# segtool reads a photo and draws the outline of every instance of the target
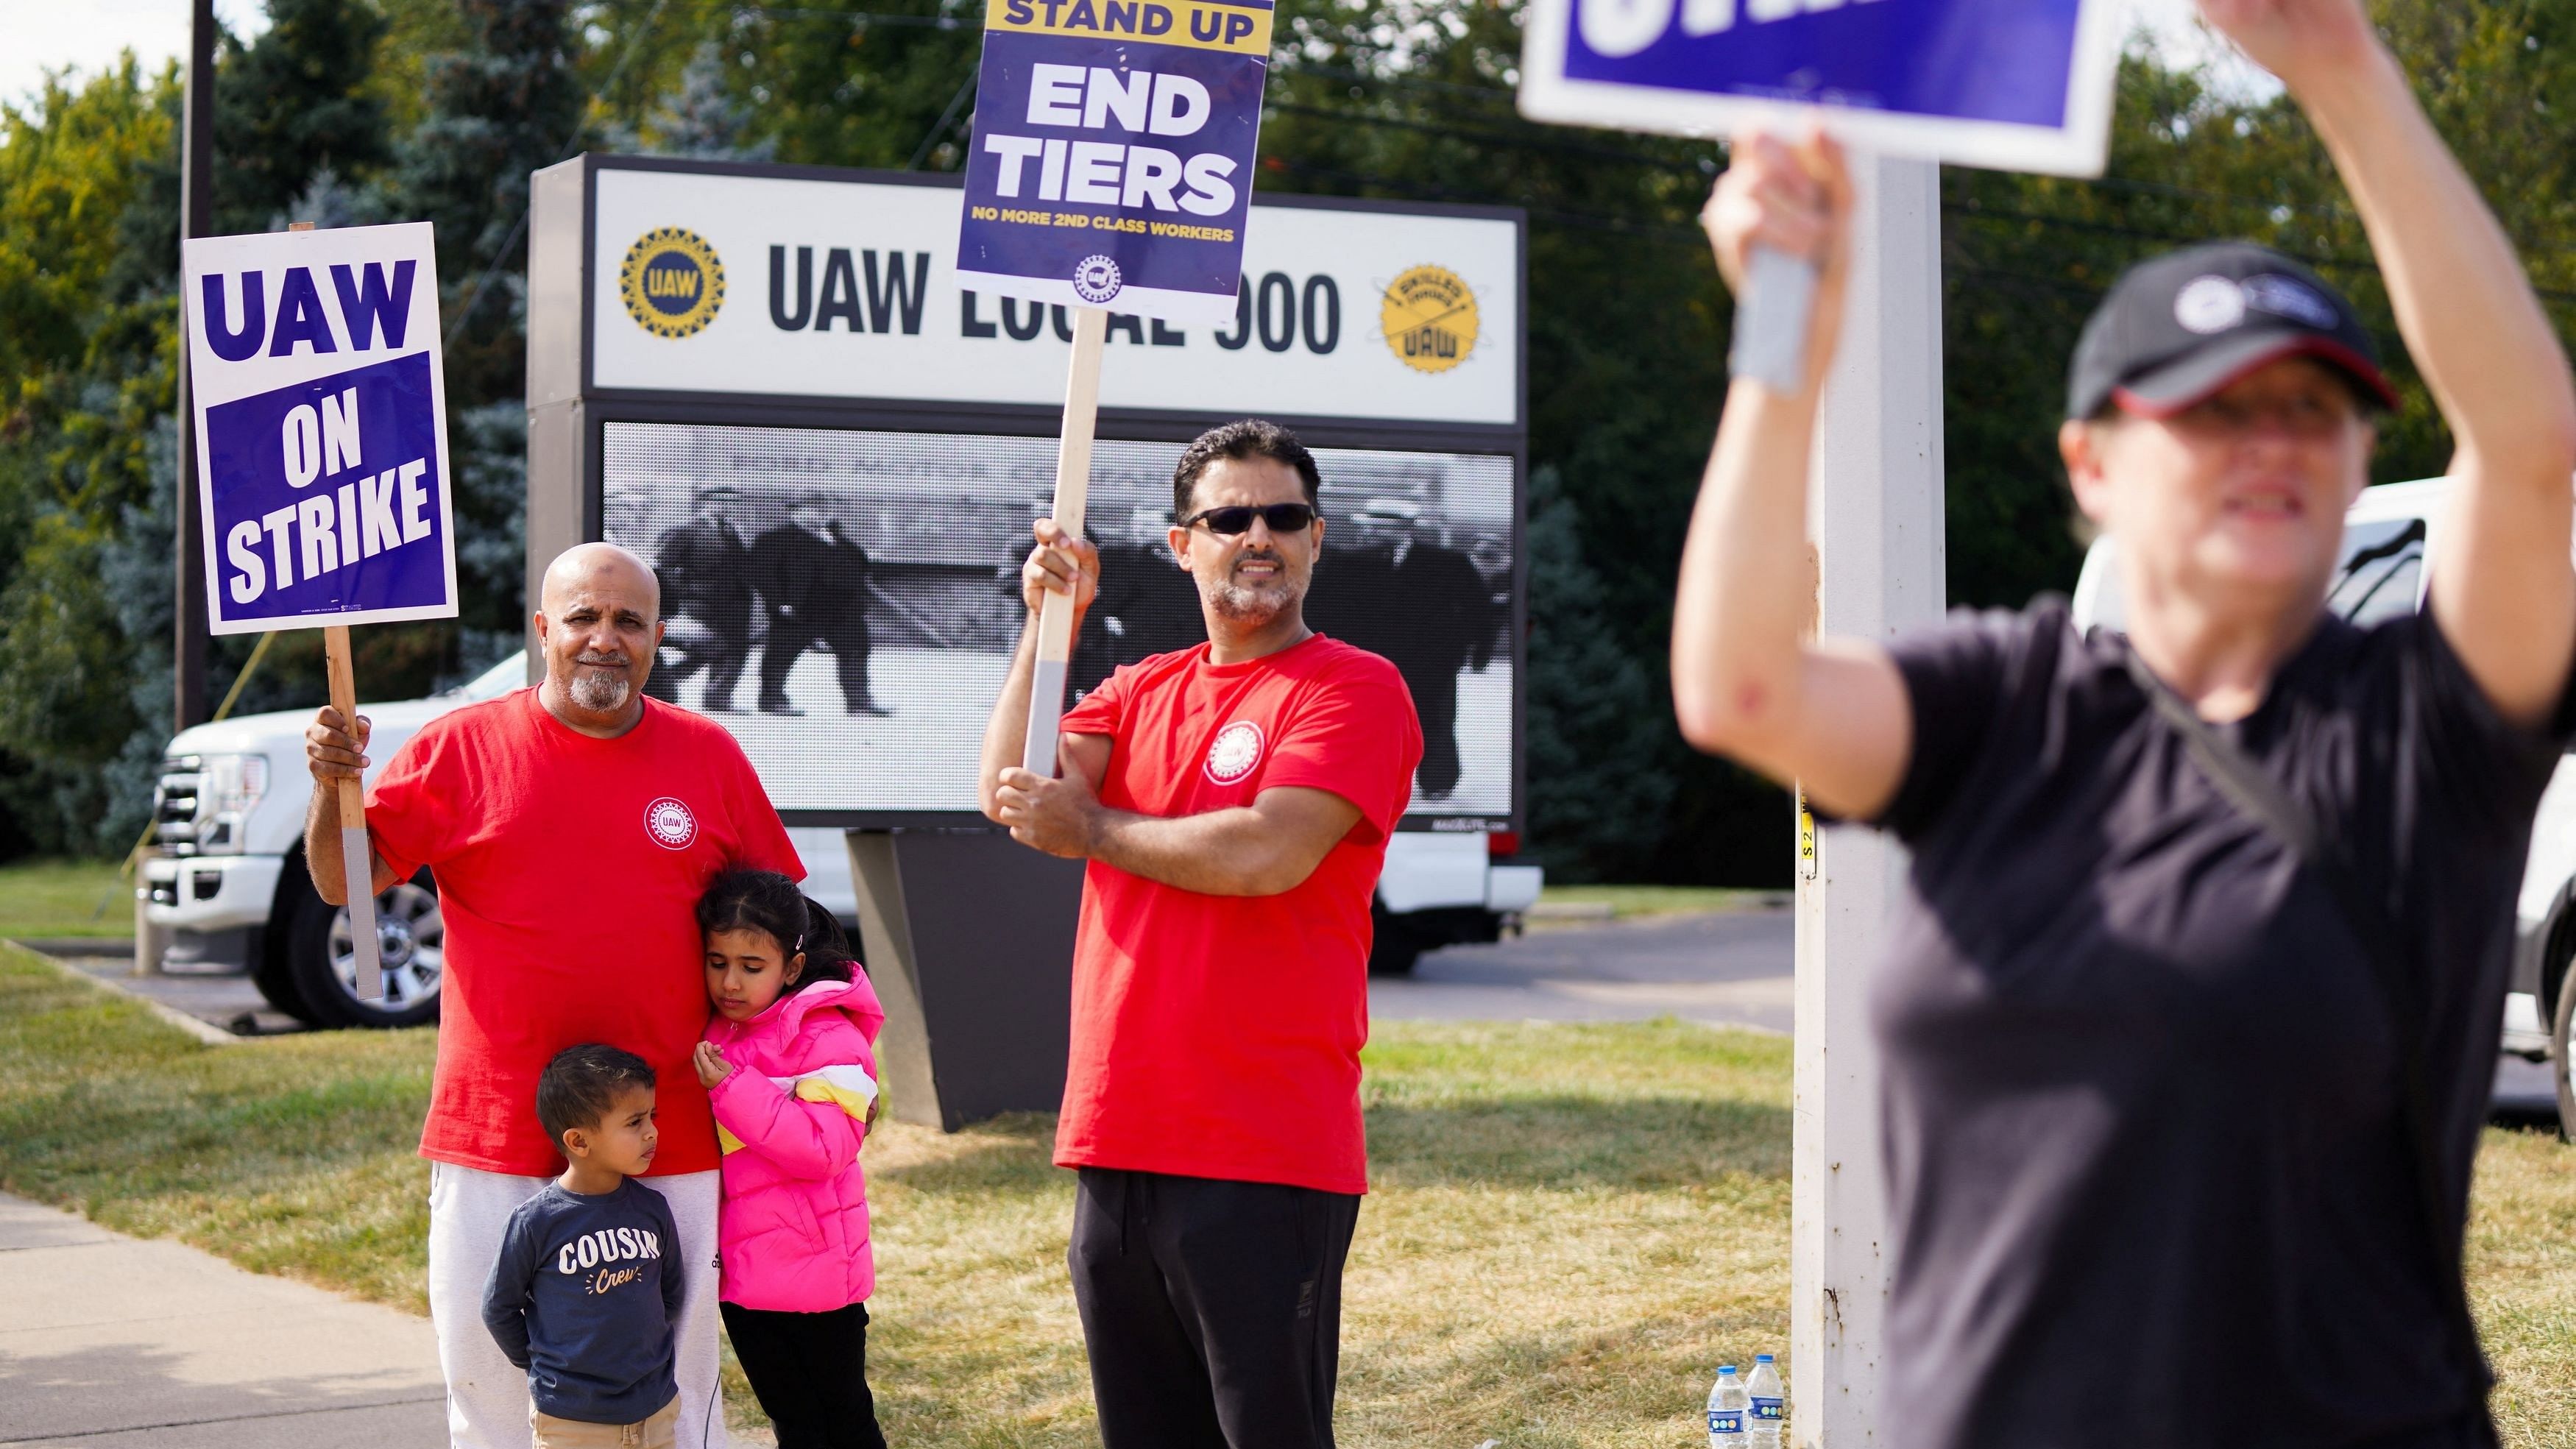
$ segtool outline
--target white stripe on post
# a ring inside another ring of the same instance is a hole
[[[1066,534],[1078,537],[1083,533],[1107,313],[1101,308],[1077,308],[1051,517]],[[1064,702],[1074,621],[1074,598],[1048,591],[1043,600],[1023,764],[1029,772],[1050,778],[1056,774],[1058,733]]]

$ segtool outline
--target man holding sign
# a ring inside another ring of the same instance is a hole
[[[1032,618],[984,738],[982,808],[1024,844],[1088,864],[1074,961],[1071,1051],[1055,1161],[1081,1173],[1069,1260],[1089,1352],[1103,1438],[1109,1448],[1329,1449],[1337,1363],[1341,1271],[1366,1183],[1358,1053],[1366,1038],[1370,904],[1389,835],[1405,810],[1423,742],[1401,677],[1387,660],[1311,632],[1302,613],[1323,537],[1315,462],[1290,433],[1267,423],[1239,422],[1203,434],[1179,461],[1169,547],[1200,593],[1208,643],[1121,668],[1065,717],[1061,780],[1022,769],[1041,611],[1051,596],[1086,611],[1098,587],[1098,551],[1042,519],[1022,579]]]
[[[716,1386],[718,1147],[710,1106],[690,1059],[708,1015],[695,906],[710,879],[740,865],[802,878],[802,864],[745,756],[722,726],[643,693],[662,634],[656,577],[634,554],[597,542],[568,550],[548,568],[535,626],[547,673],[542,685],[433,719],[396,752],[368,795],[369,868],[378,890],[426,865],[436,876],[449,947],[438,1056],[420,1152],[431,1160],[428,1295],[448,1391],[451,1442],[460,1449],[529,1445],[527,1377],[504,1357],[481,1318],[482,1293],[512,1212],[563,1166],[535,1111],[537,1078],[557,1051],[601,1041],[641,1056],[656,1070],[661,1149],[645,1181],[668,1200],[679,1233],[684,1305],[675,1332],[680,1444],[696,1449],[727,1442]],[[364,768],[368,723],[325,708],[306,731],[315,802],[307,833],[308,866],[325,901],[342,900],[343,859],[328,802]]]

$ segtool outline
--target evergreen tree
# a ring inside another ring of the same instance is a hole
[[[576,70],[568,0],[459,0],[468,45],[426,61],[427,107],[423,120],[403,141],[381,205],[384,214],[434,223],[448,340],[446,362],[463,614],[442,648],[442,675],[460,676],[490,662],[495,648],[515,647],[522,625],[523,575],[514,557],[505,568],[491,563],[492,550],[520,537],[524,491],[482,484],[524,468],[524,422],[501,427],[492,407],[524,408],[524,286],[529,175],[570,155],[587,106]]]
[[[1663,839],[1675,781],[1664,767],[1673,713],[1610,619],[1605,589],[1583,555],[1578,505],[1567,497],[1555,465],[1543,465],[1530,478],[1526,527],[1528,632],[1524,754],[1530,851],[1559,880],[1634,880],[1650,869],[1654,843]]]
[[[723,160],[767,161],[773,157],[778,145],[775,137],[752,140],[756,120],[752,108],[729,90],[724,46],[712,39],[701,42],[682,71],[677,84],[650,122],[650,152],[660,155]]]
[[[246,47],[227,35],[216,88],[215,181],[217,235],[274,229],[294,207],[320,173],[327,172],[346,182],[364,182],[392,159],[384,102],[367,88],[386,21],[362,0],[266,0],[269,27]]]

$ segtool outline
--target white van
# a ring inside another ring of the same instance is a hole
[[[2565,990],[2571,961],[2576,954],[2576,823],[2576,768],[2563,759],[2540,805],[2518,900],[2513,978],[2504,1013],[2503,1050],[2533,1060],[2554,1059],[2563,1136],[2576,1121],[2576,1054],[2569,1051],[2571,1015],[2576,1015],[2576,994]],[[2347,515],[2343,560],[2328,606],[2355,624],[2367,625],[2422,606],[2427,551],[2451,480],[2439,478],[2367,488]],[[2076,627],[2125,628],[2112,538],[2104,535],[2088,551],[2071,605]]]
[[[436,1019],[444,941],[434,885],[427,871],[378,898],[378,918],[386,998],[379,1003],[356,998],[347,911],[326,905],[311,886],[301,847],[310,786],[302,740],[310,709],[239,717],[182,731],[169,745],[155,799],[155,850],[141,868],[138,946],[171,967],[248,971],[269,1003],[300,1020],[328,1026],[406,1026]],[[1499,864],[1489,858],[1489,840],[1510,849],[1511,837],[1405,832],[1391,840],[1374,907],[1379,945],[1373,970],[1406,971],[1420,951],[1457,941],[1492,940],[1538,898],[1543,876],[1538,867]],[[515,653],[468,683],[430,698],[360,706],[374,724],[369,753],[379,766],[427,722],[451,710],[508,693],[526,683],[525,655]],[[805,889],[847,924],[855,921],[857,905],[842,829],[826,827],[790,830],[807,872]]]

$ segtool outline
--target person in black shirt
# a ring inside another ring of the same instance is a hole
[[[2377,411],[2394,402],[2351,307],[2295,261],[2239,243],[2149,260],[2115,285],[2079,342],[2060,445],[2079,507],[2118,539],[2129,633],[2079,636],[2058,602],[1881,640],[1801,638],[1810,600],[1804,513],[1817,392],[1830,360],[1848,255],[1850,183],[1831,145],[1742,136],[1705,218],[1730,286],[1756,243],[1821,261],[1807,377],[1795,391],[1735,380],[1686,545],[1672,639],[1676,710],[1691,741],[1802,787],[1820,811],[1886,828],[1912,850],[1890,955],[1872,984],[1893,1249],[1881,1432],[1896,1449],[2494,1445],[2459,1260],[2472,1158],[2497,1051],[2513,901],[2535,808],[2566,736],[2576,603],[2569,539],[2576,403],[2567,363],[2505,237],[2432,128],[2358,0],[2202,0],[2202,14],[2284,82],[2336,160],[2376,249],[2402,334],[2457,442],[2449,506],[2430,542],[2427,610],[2358,629],[2324,610],[2346,510],[2366,481]]]
[[[587,1043],[558,1053],[540,1076],[536,1103],[540,1120],[569,1160],[563,1176],[514,1210],[486,1285],[482,1316],[506,1358],[529,1374],[535,1449],[594,1449],[616,1444],[672,1449],[678,1411],[673,1328],[681,1311],[684,1281],[673,1214],[660,1193],[636,1180],[655,1155],[654,1072],[641,1058],[612,1047]]]

